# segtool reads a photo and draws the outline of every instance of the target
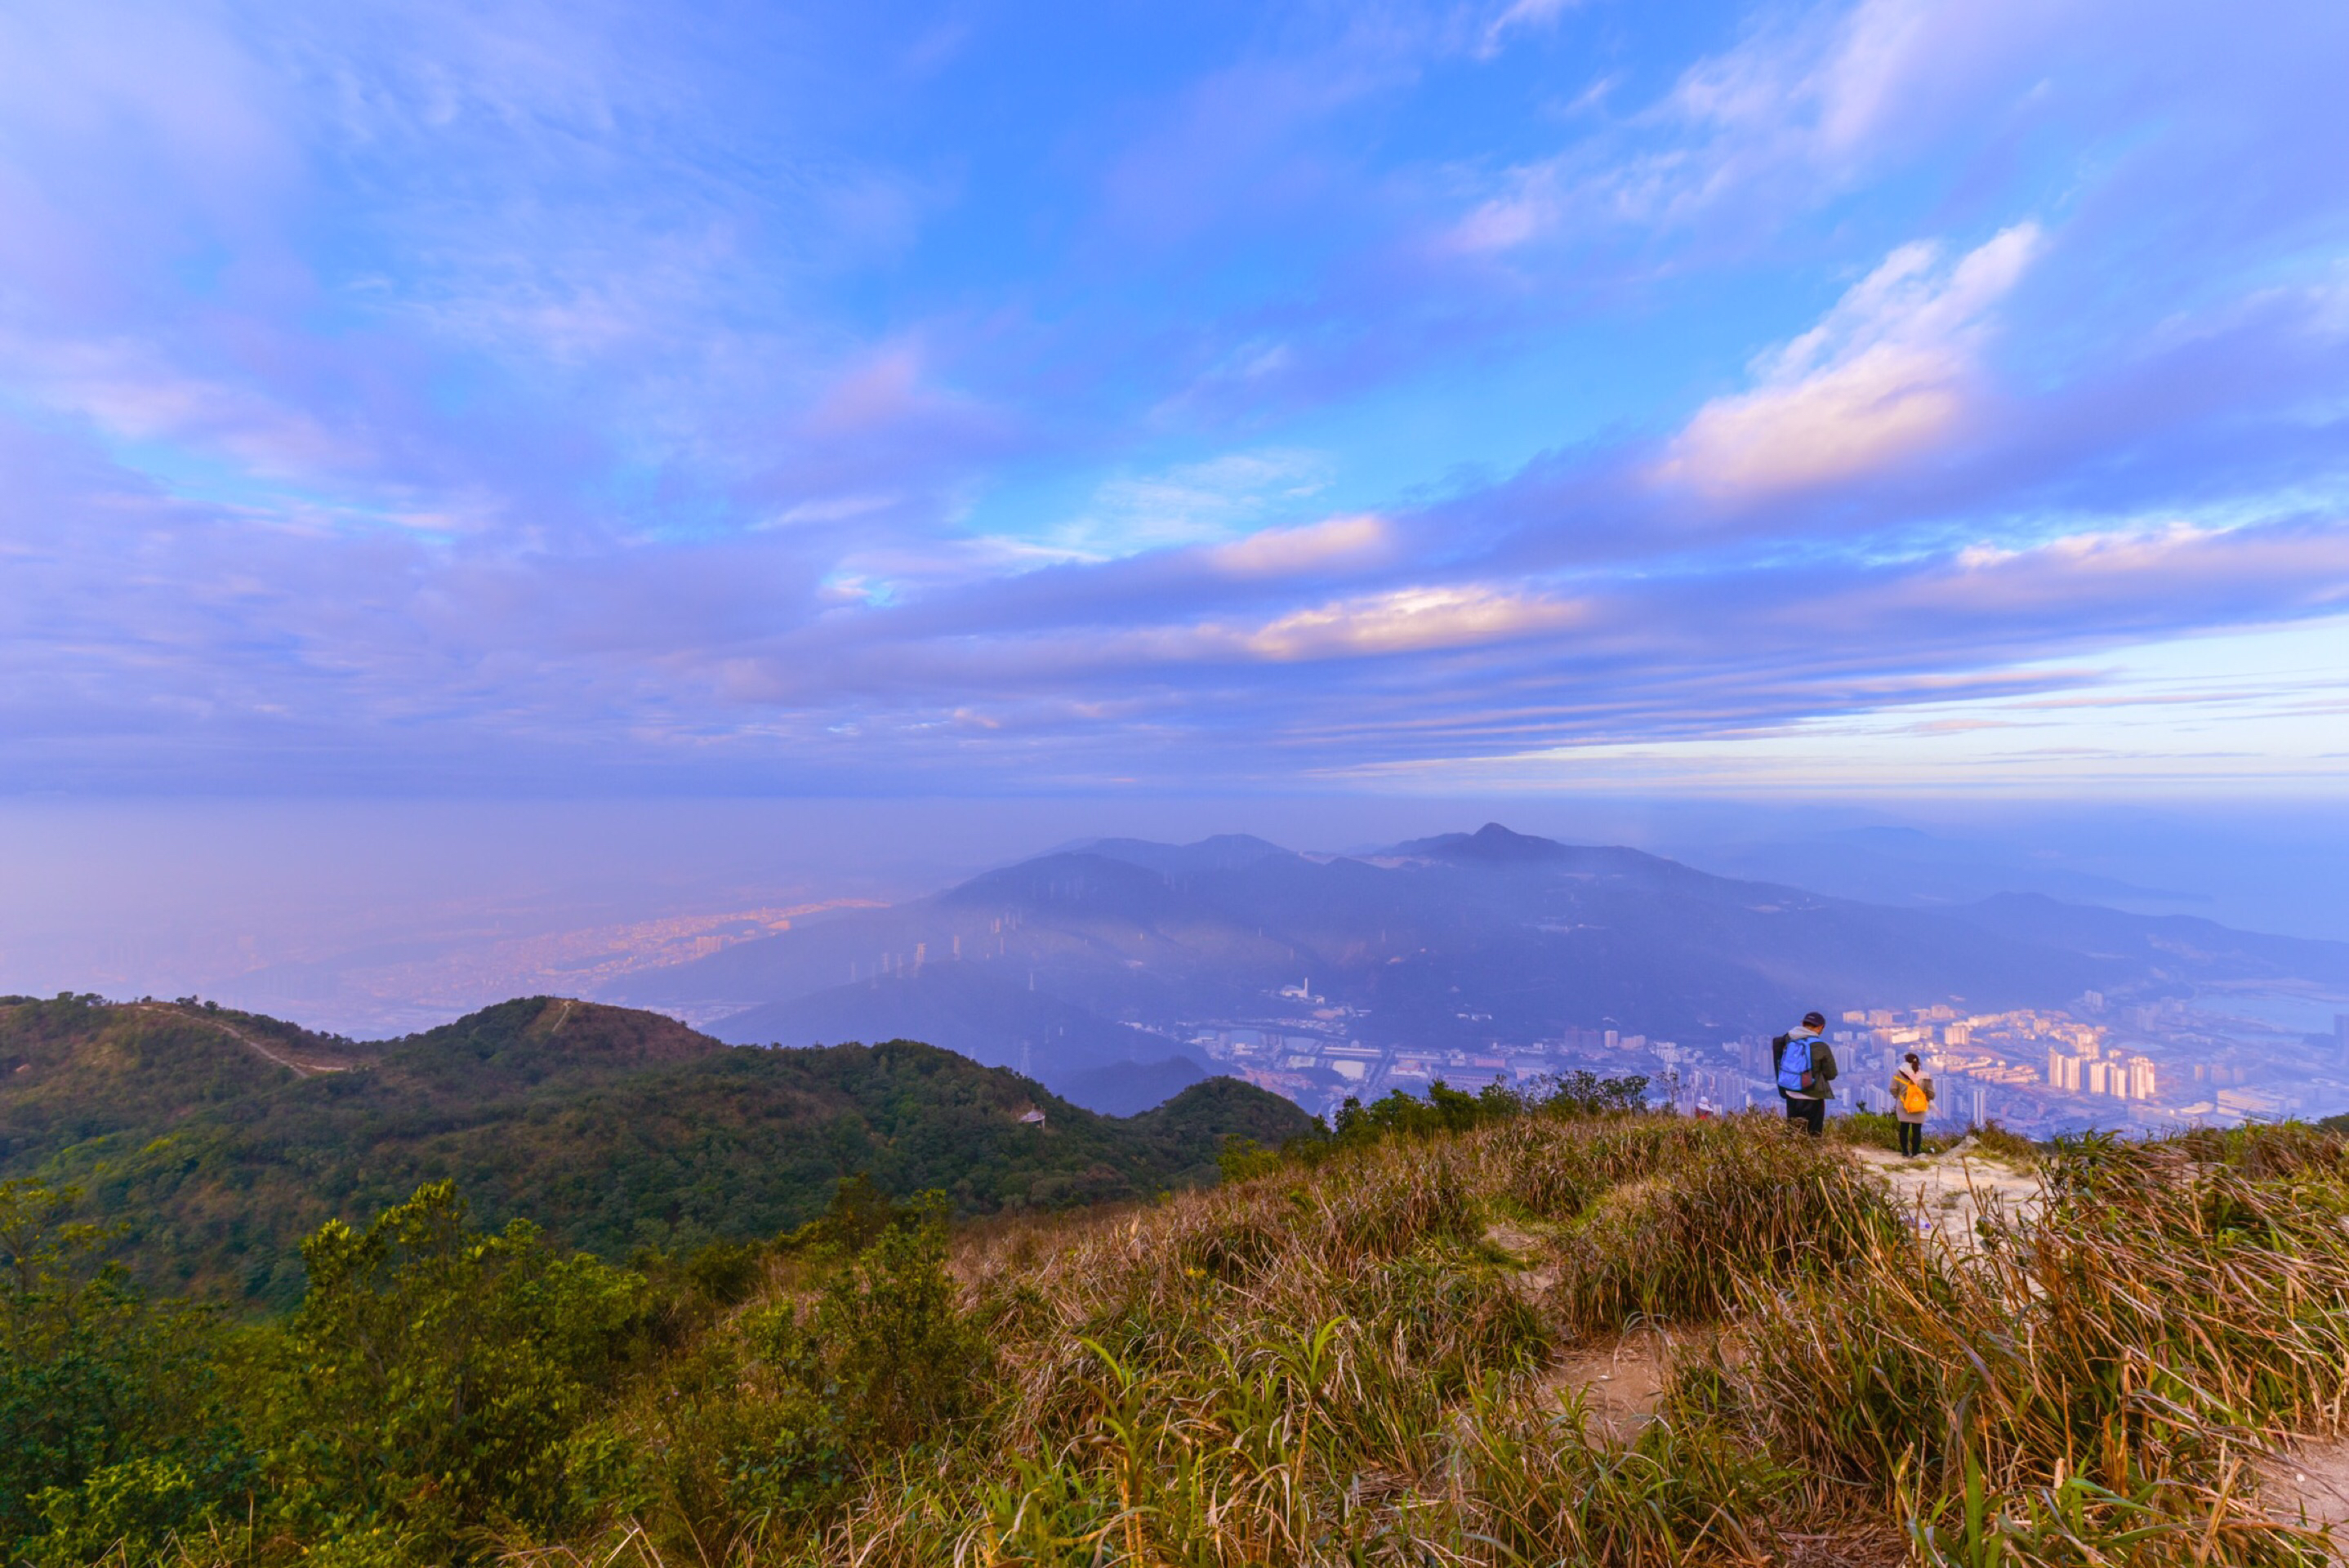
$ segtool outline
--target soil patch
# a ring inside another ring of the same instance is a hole
[[[1612,1342],[1586,1345],[1565,1353],[1543,1377],[1542,1385],[1562,1405],[1579,1394],[1589,1432],[1619,1442],[1630,1442],[1657,1415],[1679,1348],[1671,1336],[1660,1328],[1630,1333]]]
[[[2337,1536],[2332,1555],[2338,1562],[2349,1545],[2349,1444],[2312,1440],[2299,1442],[2274,1458],[2259,1462],[2261,1498],[2270,1517],[2282,1523],[2332,1528]]]
[[[1515,1270],[1506,1278],[1511,1288],[1525,1301],[1538,1307],[1545,1295],[1556,1284],[1559,1274],[1554,1263],[1547,1261],[1549,1239],[1504,1219],[1489,1224],[1483,1236],[1485,1243],[1507,1256]]]

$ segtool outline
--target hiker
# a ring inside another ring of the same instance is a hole
[[[1788,1121],[1803,1123],[1813,1137],[1823,1136],[1826,1099],[1831,1098],[1830,1083],[1839,1073],[1831,1047],[1824,1037],[1825,1017],[1816,1010],[1806,1014],[1797,1028],[1773,1039],[1773,1057],[1777,1086],[1785,1103]]]
[[[1897,1118],[1900,1153],[1905,1157],[1922,1157],[1922,1129],[1935,1096],[1932,1079],[1922,1068],[1919,1054],[1907,1053],[1904,1064],[1894,1075],[1890,1088]]]

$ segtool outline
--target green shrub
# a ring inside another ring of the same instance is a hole
[[[1826,1136],[1831,1140],[1846,1144],[1899,1151],[1899,1119],[1891,1114],[1856,1110],[1848,1114],[1828,1119]]]
[[[311,1288],[262,1366],[263,1429],[282,1518],[298,1534],[316,1536],[388,1530],[412,1539],[422,1553],[460,1553],[465,1531],[504,1520],[543,1531],[564,1522],[564,1441],[612,1385],[633,1338],[644,1326],[648,1300],[642,1277],[584,1256],[558,1257],[524,1221],[488,1235],[469,1227],[464,1202],[447,1182],[428,1184],[361,1233],[334,1221],[304,1245]]]
[[[942,1193],[925,1194],[862,1255],[833,1280],[817,1306],[813,1325],[840,1400],[842,1425],[854,1449],[865,1459],[940,1439],[983,1399],[988,1348],[959,1307],[957,1284],[947,1271],[947,1202]]]
[[[1536,1113],[1565,1118],[1628,1113],[1642,1109],[1649,1080],[1644,1077],[1601,1078],[1584,1069],[1536,1078],[1517,1089],[1496,1080],[1474,1094],[1454,1089],[1443,1078],[1433,1081],[1424,1099],[1398,1088],[1367,1106],[1350,1096],[1344,1101],[1335,1118],[1335,1147],[1361,1148],[1394,1137],[1423,1137],[1457,1133]]]
[[[1970,1128],[1970,1134],[1979,1147],[1986,1152],[2016,1166],[2027,1169],[2039,1163],[2043,1150],[2029,1139],[1991,1120]]]
[[[951,1442],[987,1403],[992,1353],[946,1266],[948,1236],[943,1194],[896,1206],[852,1180],[826,1219],[802,1230],[794,1246],[821,1274],[812,1300],[774,1299],[753,1306],[661,1369],[659,1395],[601,1437],[596,1474],[573,1478],[608,1516],[649,1515],[657,1537],[709,1561],[771,1536],[815,1529],[839,1511],[870,1476]],[[843,1259],[837,1238],[869,1235],[864,1251]],[[632,1470],[621,1454],[632,1448],[650,1462]]]
[[[1267,1149],[1253,1140],[1235,1135],[1226,1139],[1217,1160],[1219,1177],[1224,1182],[1239,1182],[1278,1171],[1285,1163],[1280,1150]]]
[[[98,1261],[107,1233],[67,1219],[79,1194],[21,1178],[0,1183],[0,1550],[15,1555],[37,1537],[54,1537],[35,1554],[49,1561],[105,1530],[147,1541],[186,1526],[249,1489],[251,1460],[222,1414],[214,1354],[220,1332],[210,1315],[176,1304],[153,1304],[118,1268]]]

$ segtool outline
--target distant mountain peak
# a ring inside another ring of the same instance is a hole
[[[1570,853],[1568,847],[1553,840],[1518,833],[1496,822],[1488,822],[1474,833],[1453,833],[1407,842],[1395,847],[1398,854],[1427,858],[1490,862],[1522,862],[1559,859]]]

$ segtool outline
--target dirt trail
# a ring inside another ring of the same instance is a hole
[[[1620,1442],[1629,1442],[1657,1415],[1668,1379],[1682,1348],[1671,1334],[1659,1328],[1628,1333],[1611,1342],[1578,1346],[1557,1361],[1543,1376],[1542,1384],[1562,1406],[1576,1394],[1581,1395],[1588,1429]]]
[[[295,1073],[299,1078],[348,1070],[346,1064],[306,1063],[295,1060],[248,1036],[221,1019],[162,1005],[130,1004],[132,1010],[167,1016],[210,1027],[241,1044],[263,1057]]]
[[[2309,1439],[2258,1464],[2261,1496],[2271,1518],[2283,1523],[2313,1527],[2332,1526],[2337,1532],[2349,1524],[2349,1444]],[[2337,1543],[2332,1558],[2341,1560],[2342,1545]]]
[[[1656,1415],[1678,1348],[1673,1336],[1659,1327],[1630,1332],[1604,1342],[1580,1344],[1567,1351],[1544,1372],[1540,1381],[1550,1398],[1562,1406],[1579,1394],[1589,1430],[1627,1443]],[[1514,1268],[1506,1282],[1521,1298],[1537,1310],[1559,1275],[1550,1253],[1551,1239],[1541,1232],[1504,1219],[1489,1223],[1483,1237],[1486,1244],[1506,1256]]]
[[[1912,1161],[1877,1148],[1850,1147],[1847,1155],[1882,1181],[1923,1236],[1968,1253],[1980,1249],[1977,1222],[1987,1212],[2026,1223],[2044,1207],[2044,1193],[2036,1175],[1992,1156],[1970,1138],[1942,1154]],[[1685,1349],[1679,1336],[1656,1327],[1574,1347],[1546,1371],[1541,1381],[1561,1404],[1578,1395],[1591,1429],[1626,1442],[1655,1417],[1672,1367]],[[1504,1219],[1489,1223],[1482,1239],[1513,1266],[1507,1281],[1517,1295],[1537,1308],[1558,1277],[1548,1236],[1537,1227]]]
[[[1970,1137],[1942,1154],[1912,1160],[1873,1147],[1850,1147],[1849,1155],[1884,1181],[1923,1236],[1937,1238],[1963,1252],[1977,1251],[1980,1243],[1977,1222],[1985,1212],[1994,1212],[2011,1222],[2029,1222],[2044,1206],[2044,1191],[2036,1175],[1991,1156]]]

